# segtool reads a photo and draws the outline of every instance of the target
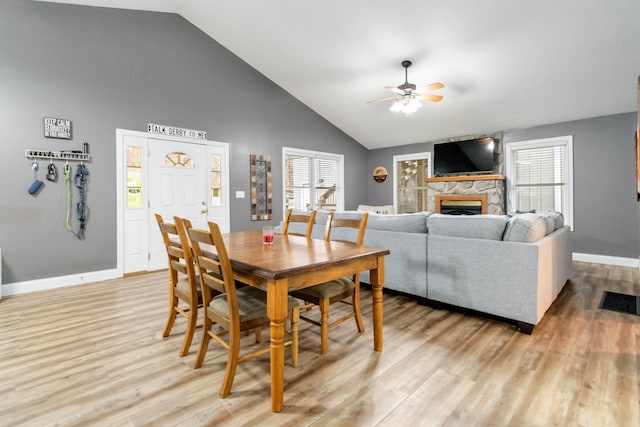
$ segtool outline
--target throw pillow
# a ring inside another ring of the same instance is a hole
[[[537,214],[529,213],[516,215],[509,219],[504,233],[503,240],[506,241],[531,243],[536,241],[545,236],[547,227],[543,218]]]
[[[554,223],[554,230],[556,230],[564,226],[564,218],[562,213],[561,212],[553,211],[547,211],[541,214],[544,217],[548,217],[552,219]]]
[[[428,212],[420,212],[422,213],[406,214],[382,215],[374,214],[370,214],[367,225],[367,229],[372,229],[386,231],[417,233],[427,233],[426,218],[432,213]]]

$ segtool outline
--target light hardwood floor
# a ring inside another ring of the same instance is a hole
[[[161,338],[167,310],[165,272],[10,297],[0,301],[0,425],[121,426],[163,425],[276,426],[640,426],[640,317],[597,309],[603,289],[640,295],[640,277],[637,269],[575,262],[572,278],[531,336],[518,333],[512,325],[474,315],[423,306],[408,298],[384,295],[384,351],[373,352],[370,292],[363,288],[362,301],[366,332],[358,335],[354,323],[348,322],[330,331],[330,353],[319,356],[319,329],[303,322],[300,329],[300,367],[292,368],[287,350],[284,411],[276,415],[270,411],[268,356],[240,363],[231,395],[224,400],[217,396],[226,361],[226,352],[212,342],[202,369],[192,369],[201,331],[197,331],[190,353],[182,359],[178,355],[186,321],[178,319],[171,337]],[[253,337],[248,336],[242,344],[251,345]]]

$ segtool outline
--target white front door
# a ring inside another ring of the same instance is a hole
[[[149,138],[149,211],[151,228],[157,228],[155,221],[155,213],[160,214],[166,222],[173,222],[173,216],[190,219],[194,227],[201,228],[206,227],[208,206],[206,189],[207,175],[207,163],[206,146],[202,145]],[[160,233],[152,231],[149,236],[150,251],[149,270],[154,270],[165,268],[167,264],[167,257]]]
[[[156,212],[166,221],[173,222],[173,215],[190,219],[194,227],[207,228],[207,221],[216,221],[223,232],[228,232],[230,227],[229,212],[229,167],[228,144],[209,141],[193,141],[186,138],[150,135],[142,132],[118,130],[118,198],[119,202],[118,227],[118,270],[126,273],[167,268],[167,257],[155,217]]]

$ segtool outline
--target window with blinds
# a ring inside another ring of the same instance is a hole
[[[417,153],[406,155],[394,156],[394,210],[398,213],[412,213],[426,211],[426,184],[424,179],[431,176],[430,169],[430,161],[431,153]]]
[[[562,212],[567,224],[573,224],[572,211],[572,136],[514,143],[507,144],[507,177],[509,181],[509,193],[508,198],[510,211],[528,211],[533,210],[537,212],[556,211]]]
[[[303,150],[295,150],[283,148],[283,173],[285,210],[291,208],[298,210],[321,210],[326,211],[343,210],[344,202],[342,178],[343,174],[343,156]]]

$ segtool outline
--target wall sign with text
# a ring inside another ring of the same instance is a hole
[[[44,136],[47,138],[72,139],[71,120],[64,119],[51,117],[44,117]]]
[[[170,126],[156,124],[152,123],[148,123],[147,128],[147,132],[172,136],[192,138],[207,140],[207,132],[198,130],[194,130]]]

